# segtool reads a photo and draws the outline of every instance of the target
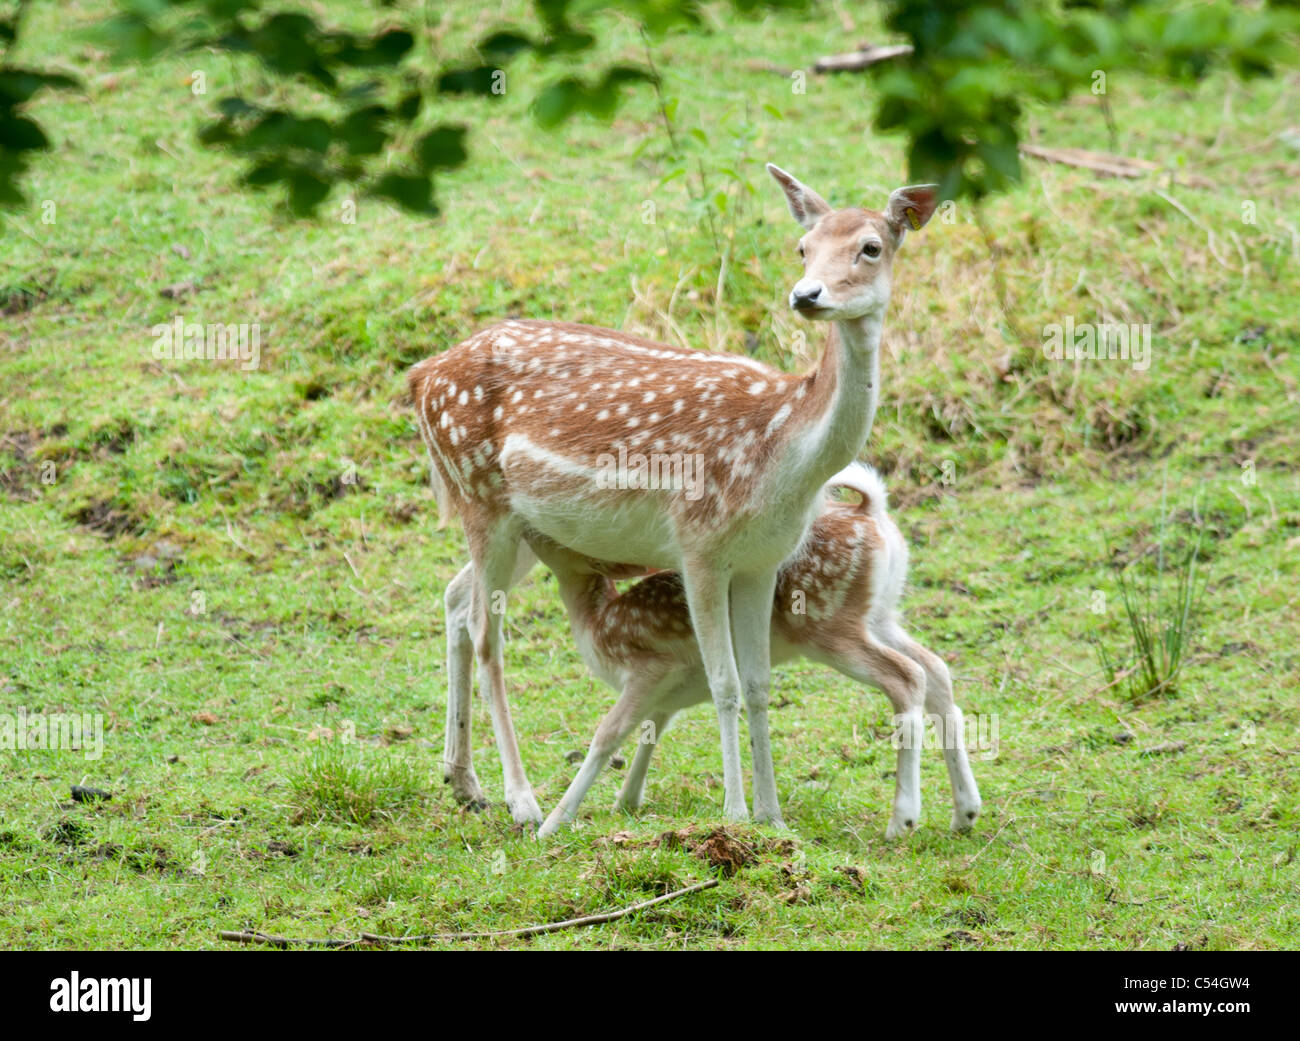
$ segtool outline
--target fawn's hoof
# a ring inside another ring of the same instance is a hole
[[[569,821],[561,814],[554,812],[541,824],[537,831],[536,837],[539,841],[550,837],[556,834]]]
[[[954,808],[950,827],[953,832],[960,833],[968,832],[972,829],[980,814],[980,803],[972,806]]]

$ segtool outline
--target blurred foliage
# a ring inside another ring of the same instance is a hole
[[[0,46],[3,56],[0,60],[0,206],[14,206],[22,203],[24,198],[17,184],[25,172],[32,153],[50,148],[50,142],[41,127],[21,110],[41,90],[74,88],[77,82],[68,76],[31,69],[14,63],[11,58],[28,4],[20,3],[0,15]]]
[[[943,197],[978,196],[1002,190],[1019,179],[1019,129],[1027,101],[1056,102],[1075,92],[1091,92],[1105,99],[1106,77],[1126,69],[1190,84],[1217,67],[1229,67],[1242,78],[1270,74],[1275,67],[1295,62],[1295,33],[1300,24],[1297,0],[1249,5],[1224,1],[1190,4],[1160,0],[1064,0],[1058,3],[1018,0],[885,0],[887,26],[911,43],[915,52],[906,59],[872,66],[872,77],[878,92],[876,129],[907,134],[911,180],[940,182]]]
[[[257,190],[280,186],[294,215],[312,215],[337,183],[389,200],[412,212],[434,214],[434,175],[469,161],[465,125],[430,122],[427,101],[436,95],[503,95],[510,63],[524,53],[559,62],[595,50],[598,37],[580,23],[614,10],[637,21],[647,35],[709,31],[696,0],[534,0],[534,28],[499,27],[480,40],[469,56],[428,55],[418,43],[426,13],[375,0],[373,31],[357,33],[328,28],[306,10],[255,0],[118,0],[116,13],[99,24],[95,36],[120,61],[148,61],[165,53],[202,51],[251,56],[265,72],[258,97],[246,92],[220,97],[200,139],[245,160],[244,182]],[[1058,101],[1075,91],[1098,90],[1097,75],[1130,68],[1190,83],[1225,64],[1244,77],[1266,74],[1294,59],[1299,0],[1186,4],[1162,0],[883,0],[887,26],[914,46],[912,56],[872,67],[877,129],[907,135],[912,180],[939,181],[945,197],[981,196],[1018,181],[1020,126],[1027,101]],[[24,12],[34,0],[20,0],[0,21],[0,206],[21,204],[20,181],[32,153],[51,147],[46,133],[22,108],[41,90],[77,88],[67,75],[28,69],[12,62]],[[584,79],[567,71],[541,88],[531,102],[536,122],[551,128],[582,112],[609,120],[627,88],[657,79],[651,67],[620,64]],[[729,0],[737,13],[806,6],[809,0]]]
[[[281,186],[294,215],[312,215],[337,184],[351,184],[358,193],[383,197],[415,213],[437,213],[432,187],[436,173],[467,162],[466,126],[431,123],[425,114],[429,99],[438,95],[503,96],[509,63],[528,52],[543,60],[567,59],[594,49],[598,38],[575,21],[614,9],[635,19],[648,34],[658,36],[674,28],[703,29],[698,0],[534,0],[535,28],[498,28],[480,40],[470,56],[431,54],[416,43],[434,12],[372,0],[374,28],[366,34],[327,28],[305,5],[259,0],[118,0],[116,13],[99,24],[93,37],[119,61],[149,61],[166,53],[210,52],[252,56],[264,72],[261,91],[249,89],[216,100],[214,119],[200,131],[201,140],[247,161],[242,180],[255,190]],[[0,43],[7,44],[0,75],[0,204],[21,204],[19,182],[30,153],[50,146],[38,123],[20,113],[21,106],[42,87],[76,87],[69,77],[34,72],[8,64],[27,0],[18,4],[12,17],[0,22]],[[581,112],[608,119],[615,115],[623,88],[651,78],[647,69],[617,64],[586,81],[568,73],[540,89],[531,108],[542,126],[554,126]],[[802,5],[807,0],[730,0],[736,12]]]

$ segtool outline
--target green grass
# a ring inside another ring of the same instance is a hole
[[[1104,642],[1094,639],[1108,688],[1121,688],[1131,702],[1139,702],[1158,695],[1176,694],[1177,683],[1200,620],[1200,608],[1209,581],[1198,572],[1202,531],[1199,523],[1179,561],[1167,559],[1167,528],[1163,522],[1166,515],[1162,505],[1162,523],[1156,540],[1154,564],[1131,575],[1126,566],[1116,566],[1115,576],[1127,626],[1127,646],[1118,652],[1108,651]],[[1097,605],[1104,611],[1104,601]]]
[[[215,947],[221,928],[316,936],[509,928],[615,908],[719,871],[684,845],[652,841],[663,832],[715,826],[723,804],[715,723],[705,706],[687,714],[660,749],[638,817],[612,812],[618,770],[595,785],[578,828],[545,845],[515,830],[499,800],[478,815],[457,808],[439,777],[444,684],[441,592],[466,557],[457,527],[438,528],[404,382],[405,367],[507,313],[588,321],[795,365],[819,344],[781,302],[797,272],[794,226],[760,162],[773,159],[839,203],[880,203],[906,176],[899,142],[871,135],[867,80],[810,76],[804,96],[780,72],[842,47],[838,17],[856,18],[849,40],[882,35],[863,15],[728,24],[714,37],[672,37],[654,47],[678,124],[710,190],[730,193],[712,232],[701,216],[695,177],[662,183],[671,151],[652,91],[637,92],[610,127],[586,119],[548,135],[527,122],[524,91],[431,112],[473,123],[474,166],[441,182],[442,220],[421,222],[362,199],[356,223],[290,224],[270,198],[240,192],[235,169],[194,141],[208,104],[240,70],[226,57],[199,56],[117,71],[67,33],[105,10],[88,3],[35,6],[21,57],[67,67],[89,83],[87,97],[46,97],[37,109],[57,148],[32,168],[29,209],[0,216],[0,710],[96,712],[106,724],[101,760],[70,751],[0,752],[0,946],[27,948]],[[1300,935],[1296,754],[1300,753],[1300,388],[1297,246],[1300,158],[1281,137],[1300,76],[1243,85],[1216,78],[1194,92],[1110,77],[1119,151],[1201,174],[1213,188],[1121,181],[1027,161],[1024,187],[983,207],[997,268],[968,205],[910,237],[895,269],[882,403],[867,454],[884,472],[913,557],[908,625],[952,664],[959,705],[998,720],[998,746],[972,756],[986,811],[972,835],[949,835],[946,779],[937,753],[924,758],[922,827],[905,843],[883,841],[893,783],[887,702],[811,665],[780,669],[771,722],[789,843],[759,828],[738,829],[755,856],[715,889],[606,926],[526,940],[531,947],[1278,948]],[[512,599],[506,666],[525,761],[543,807],[554,806],[611,695],[583,671],[550,579],[539,574]],[[1112,563],[1148,554],[1163,527],[1187,541],[1194,499],[1205,530],[1199,553],[1210,586],[1175,690],[1135,703],[1108,686],[1089,641],[1128,639]],[[192,322],[261,323],[262,367],[154,360],[150,327],[179,314]],[[1039,330],[1067,318],[1152,325],[1151,367],[1046,359]],[[1052,147],[1109,147],[1103,115],[1094,104],[1032,112],[1034,139]],[[501,782],[486,710],[475,706],[477,772],[497,801]],[[613,19],[602,52],[612,60],[644,58],[635,27]],[[466,6],[446,26],[446,41],[478,36],[495,20]],[[78,782],[112,791],[109,802],[71,803]],[[213,93],[196,100],[185,83],[197,60]],[[188,281],[195,291],[171,300],[160,289]],[[41,201],[57,203],[57,223],[41,223]]]
[[[289,778],[289,790],[295,813],[291,819],[296,821],[325,820],[364,825],[379,817],[391,817],[404,808],[419,805],[428,780],[409,759],[389,757],[370,760],[355,754],[350,746],[330,737],[312,754],[297,774]]]

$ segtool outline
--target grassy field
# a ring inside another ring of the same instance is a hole
[[[611,127],[584,118],[551,135],[526,118],[530,79],[555,73],[525,61],[503,100],[447,102],[435,115],[472,123],[473,165],[440,183],[443,218],[420,221],[363,198],[351,225],[333,198],[316,224],[290,223],[273,199],[239,190],[236,168],[194,140],[214,97],[256,73],[210,54],[117,69],[78,35],[103,4],[36,4],[22,57],[75,71],[88,90],[36,106],[57,147],[32,169],[28,209],[0,215],[0,712],[95,713],[105,721],[102,758],[71,750],[0,751],[0,945],[12,948],[214,948],[221,928],[309,936],[503,929],[616,908],[717,875],[720,886],[612,924],[509,944],[542,948],[1280,948],[1300,936],[1300,610],[1300,158],[1292,132],[1300,74],[1246,85],[1215,77],[1193,92],[1112,75],[1113,141],[1093,95],[1030,116],[1035,143],[1110,150],[1163,164],[1167,172],[1129,181],[1028,161],[1022,188],[975,211],[963,202],[905,244],[886,328],[882,406],[865,456],[883,470],[913,555],[908,624],[952,665],[959,705],[998,724],[997,743],[972,755],[986,810],[972,834],[950,835],[947,784],[938,752],[925,756],[923,824],[907,842],[883,840],[894,780],[887,701],[806,664],[777,671],[772,728],[787,832],[733,826],[742,866],[719,866],[704,839],[721,821],[721,767],[711,709],[689,712],[659,750],[640,815],[615,814],[616,769],[593,788],[580,827],[544,844],[515,829],[499,800],[481,814],[459,809],[440,780],[444,585],[466,558],[456,524],[440,530],[405,386],[406,367],[506,314],[585,321],[800,367],[821,343],[782,303],[798,272],[795,229],[761,162],[777,161],[837,203],[878,205],[907,177],[899,141],[874,137],[865,78],[809,76],[802,95],[785,72],[881,32],[849,4],[653,44],[690,174],[664,183],[673,151],[652,90],[634,92]],[[539,572],[511,601],[507,671],[525,761],[544,810],[555,804],[611,695],[584,672],[549,577]],[[1162,527],[1172,560],[1200,537],[1209,590],[1178,686],[1137,700],[1102,672],[1092,639],[1121,656],[1132,644],[1112,563],[1149,569]],[[187,321],[260,324],[260,366],[153,358],[151,327],[180,315]],[[1046,358],[1041,329],[1064,321],[1150,324],[1151,364]],[[505,17],[466,3],[423,43],[448,50]],[[476,705],[478,773],[495,800],[502,794],[486,709]],[[635,26],[609,20],[602,58],[644,60]],[[74,783],[111,791],[111,802],[70,802]],[[193,69],[206,71],[209,97],[190,93]]]

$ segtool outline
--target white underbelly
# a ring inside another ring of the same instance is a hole
[[[601,560],[681,570],[681,546],[672,513],[674,497],[682,492],[669,488],[628,487],[617,472],[582,463],[531,442],[525,435],[511,434],[506,439],[498,458],[511,510],[534,528],[567,548]],[[774,570],[795,551],[821,505],[820,495],[811,501],[769,503],[745,512],[742,523],[730,517],[725,534],[711,559],[719,566],[742,574]],[[693,534],[707,545],[710,533],[697,531]]]
[[[561,504],[533,499],[526,495],[511,495],[511,508],[533,528],[569,549],[598,560],[675,570],[680,570],[681,562],[671,525],[663,510],[643,497],[654,493],[620,496],[617,504],[601,506],[588,501],[581,504]]]
[[[507,437],[500,458],[510,508],[533,528],[571,550],[605,561],[675,569],[681,566],[670,512],[673,490],[662,488],[627,488],[610,481],[610,471],[585,465],[535,445],[521,435]]]

